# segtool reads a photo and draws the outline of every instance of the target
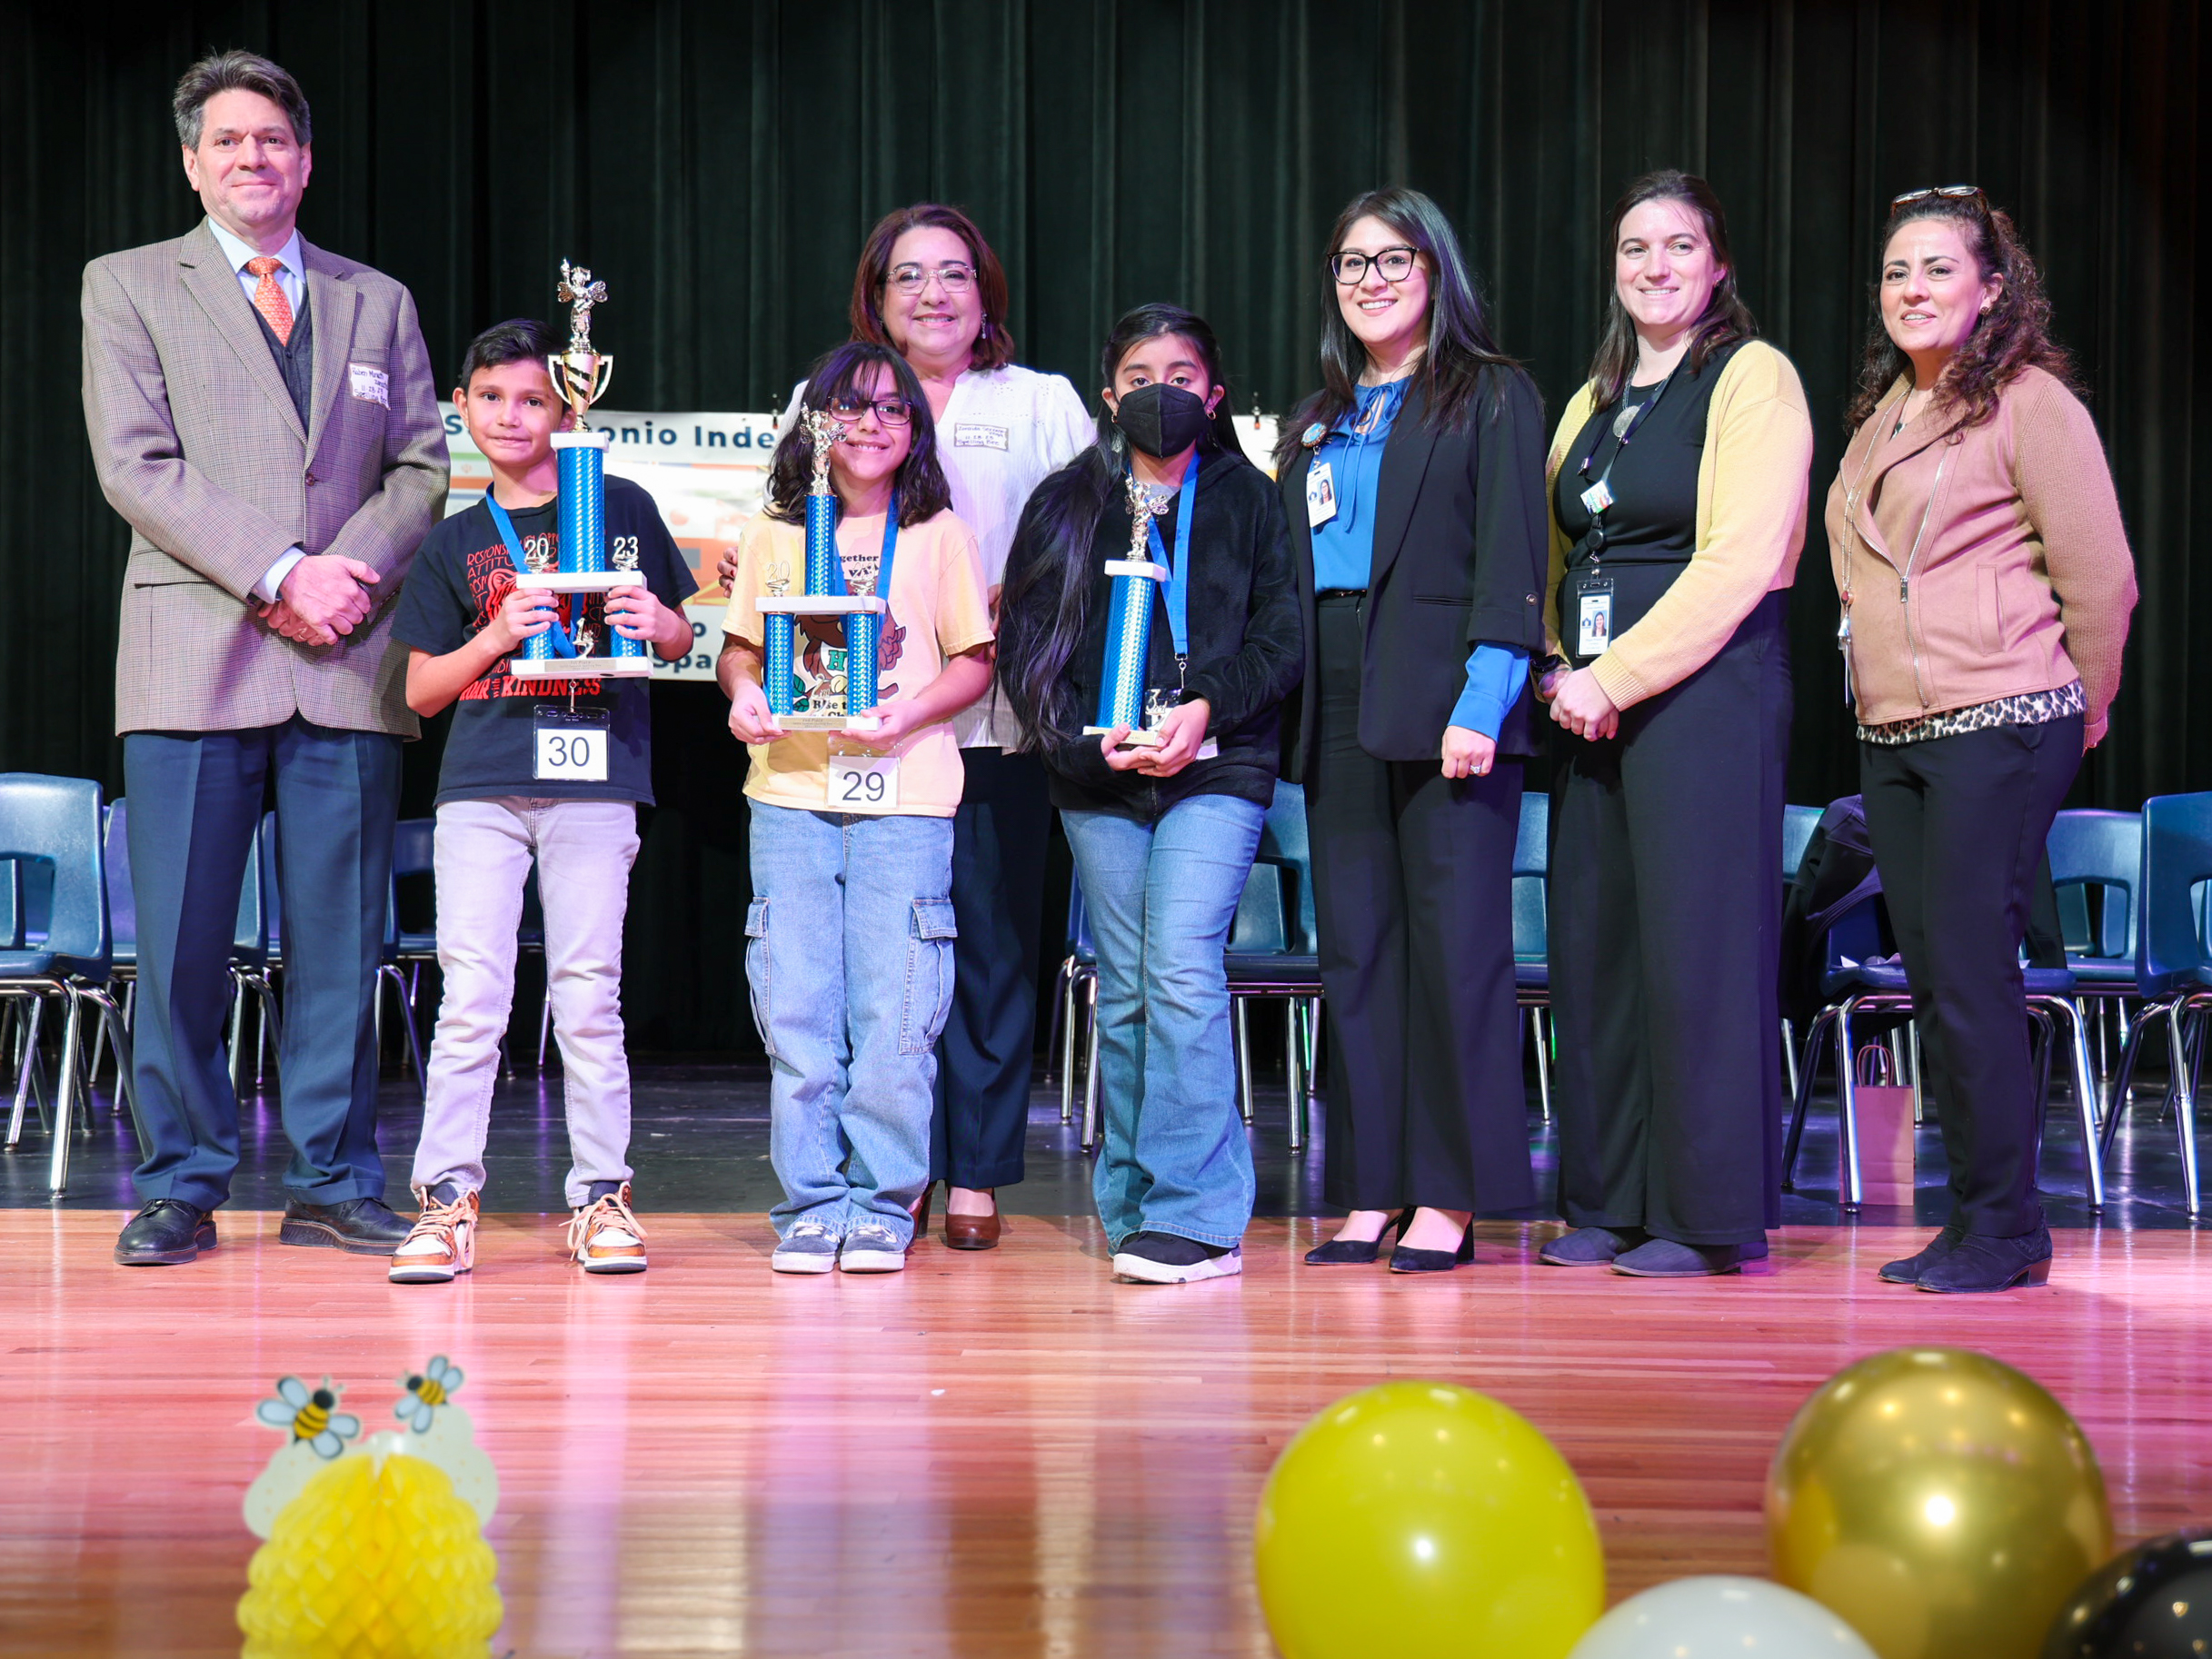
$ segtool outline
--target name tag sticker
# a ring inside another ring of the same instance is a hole
[[[1609,646],[1612,631],[1613,592],[1609,580],[1602,587],[1587,587],[1579,592],[1578,600],[1578,641],[1576,653],[1579,657],[1593,658],[1603,653]]]
[[[832,755],[828,763],[828,807],[834,811],[893,811],[898,807],[898,760],[895,756]]]
[[[370,365],[348,363],[350,395],[355,400],[374,402],[389,410],[389,376],[385,371]]]
[[[983,423],[960,422],[954,426],[954,446],[960,448],[991,448],[1004,452],[1010,447],[1010,431],[1002,426]]]
[[[1318,528],[1336,516],[1337,507],[1330,462],[1318,459],[1310,466],[1306,482],[1306,501],[1310,528]]]
[[[557,706],[541,705],[534,717],[535,778],[540,780],[604,782],[608,777],[608,752],[612,714],[603,710],[569,710]]]

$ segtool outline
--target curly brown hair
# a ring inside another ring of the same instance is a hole
[[[1878,243],[1882,252],[1907,224],[1926,219],[1948,219],[1958,225],[1968,252],[1984,277],[2000,277],[2000,293],[1947,367],[1935,392],[1934,407],[1955,417],[1954,429],[1974,427],[1993,416],[2003,390],[2030,367],[2041,368],[2079,393],[2070,354],[2048,335],[2051,309],[2039,272],[2009,216],[1978,194],[1972,197],[1922,197],[1894,206]],[[1888,335],[1880,305],[1880,281],[1878,268],[1872,317],[1857,385],[1846,415],[1846,431],[1856,432],[1909,363]]]

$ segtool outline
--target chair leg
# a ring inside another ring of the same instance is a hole
[[[1061,1047],[1060,1062],[1061,1082],[1061,1121],[1063,1128],[1072,1123],[1075,1083],[1076,1016],[1077,981],[1071,967],[1064,972],[1061,988],[1058,993],[1060,1007],[1057,1012],[1057,1025]]]
[[[231,970],[232,990],[228,1048],[230,1078],[234,1093],[243,1106],[244,1098],[244,998],[243,979],[238,969],[234,967]]]
[[[545,1069],[549,1038],[552,1030],[553,1018],[550,998],[550,959],[548,959],[546,982],[542,1001],[537,1048],[537,1070],[542,1076]]]
[[[2118,1061],[2108,1096],[2108,1104],[2101,1129],[2100,1156],[2108,1161],[2122,1116],[2133,1102],[2133,1075],[2139,1057],[2142,1039],[2151,1021],[2168,1010],[2168,1004],[2147,1000],[2128,1019]]]
[[[1044,1049],[1045,1060],[1041,1082],[1049,1088],[1054,1080],[1055,1064],[1059,1056],[1061,1028],[1064,1016],[1064,988],[1071,965],[1064,961],[1056,972],[1051,1004],[1050,1019]]]
[[[1296,997],[1284,999],[1285,1038],[1286,1112],[1289,1150],[1301,1151],[1303,1144],[1303,1122],[1300,1105],[1304,1090],[1299,1024],[1299,1005]]]
[[[2194,1128],[2194,1104],[2202,1051],[2191,1058],[2183,1037],[2185,1004],[2175,1004],[2169,1011],[2169,1053],[2176,1080],[2177,1125],[2187,1214],[2194,1219],[2199,1211],[2199,1187]]]
[[[380,991],[378,1001],[382,1003],[381,984],[387,979],[399,999],[405,1043],[417,1078],[418,1088],[427,1100],[426,1069],[414,1022],[407,1008],[405,983],[400,970],[395,964],[385,964],[379,969]]]
[[[2106,1206],[2101,1161],[2098,1155],[2101,1116],[2099,1088],[2087,1040],[2088,1015],[2079,1000],[2058,1002],[2068,1022],[2077,1117],[2082,1133],[2087,1190],[2092,1210],[2100,1213]]]
[[[1808,1112],[1811,1093],[1818,1074],[1821,1047],[1833,1026],[1836,1011],[1833,1008],[1821,1008],[1808,1030],[1798,1074],[1798,1083],[1786,1141],[1782,1184],[1785,1190],[1794,1190],[1794,1170]]]
[[[1794,1103],[1798,1088],[1798,1064],[1792,1021],[1785,1017],[1780,1022],[1786,1083],[1789,1097]]]
[[[37,1043],[44,1008],[44,998],[35,996],[27,999],[27,1008],[16,1006],[19,999],[9,998],[18,1048],[17,1081],[10,1119],[6,1145],[11,1149],[19,1143],[23,1128],[26,1101],[36,1089]],[[39,1103],[42,1120],[47,1118],[43,1098]]]
[[[1099,1139],[1100,1053],[1101,1041],[1097,1007],[1098,979],[1095,971],[1086,979],[1087,1056],[1083,1085],[1084,1096],[1081,1144],[1085,1152],[1093,1150]]]
[[[1928,1118],[1926,1091],[1924,1084],[1922,1048],[1920,1028],[1916,1017],[1908,1021],[1907,1028],[1908,1035],[1908,1048],[1911,1068],[1911,1081],[1914,1093],[1914,1120],[1916,1128],[1925,1123]]]
[[[1539,1107],[1543,1121],[1549,1123],[1553,1116],[1550,1045],[1551,1025],[1548,1008],[1540,1005],[1530,1008],[1530,1028],[1535,1050],[1539,1095]]]
[[[1248,1018],[1249,998],[1231,996],[1232,1040],[1237,1069],[1239,1111],[1244,1124],[1249,1128],[1254,1118],[1252,1072]]]
[[[62,1062],[56,1089],[56,1115],[53,1132],[49,1194],[57,1197],[65,1194],[71,1142],[71,1118],[75,1100],[82,1035],[82,1004],[79,992],[73,987],[63,988],[67,1006],[64,1033]]]
[[[1851,1018],[1861,998],[1848,997],[1838,1008],[1837,1018],[1838,1050],[1838,1110],[1841,1163],[1838,1197],[1843,1209],[1856,1214],[1863,1205],[1863,1191],[1856,1109],[1856,1051],[1852,1038]]]

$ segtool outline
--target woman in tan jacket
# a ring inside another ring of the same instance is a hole
[[[1576,736],[1556,790],[1550,896],[1550,981],[1559,1039],[1559,1204],[1573,1230],[1541,1249],[1543,1262],[1664,1278],[1729,1273],[1767,1254],[1765,1229],[1778,1221],[1780,1080],[1777,988],[1783,771],[1792,704],[1784,618],[1807,522],[1812,430],[1798,373],[1737,298],[1721,205],[1702,179],[1664,171],[1631,184],[1613,213],[1614,293],[1590,377],[1560,420],[1550,455],[1552,665],[1539,681],[1558,721]]]
[[[1948,1225],[1921,1253],[1882,1268],[1882,1278],[1941,1292],[1994,1291],[2048,1278],[2052,1244],[2033,1191],[2036,1115],[2018,958],[2033,881],[2051,824],[2086,750],[2104,736],[2137,585],[2108,468],[2091,419],[2072,389],[2068,358],[2047,335],[2049,308],[2036,268],[2008,219],[1971,185],[1918,190],[1895,198],[1882,240],[1879,310],[1848,422],[1854,432],[1827,501],[1826,522],[1842,611],[1839,636],[1857,711],[1867,823],[1920,1027],[1927,1092],[1942,1128],[1954,1204]]]

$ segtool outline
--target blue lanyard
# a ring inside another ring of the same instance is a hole
[[[1193,452],[1178,492],[1175,556],[1171,563],[1167,557],[1157,515],[1150,516],[1147,526],[1150,547],[1155,562],[1165,565],[1170,572],[1166,585],[1167,611],[1173,651],[1180,661],[1189,655],[1187,609],[1189,571],[1189,551],[1194,515],[1195,491],[1202,457]]]
[[[885,600],[885,614],[888,618],[892,575],[899,531],[900,505],[898,495],[894,489],[888,507],[880,567],[873,591]],[[832,561],[832,593],[840,597],[849,593],[842,553]]]
[[[517,534],[508,513],[487,487],[483,501],[502,537],[513,567],[519,573],[529,573],[529,567]],[[557,621],[546,630],[545,635],[558,658],[573,658],[576,653],[575,647],[566,630]]]

